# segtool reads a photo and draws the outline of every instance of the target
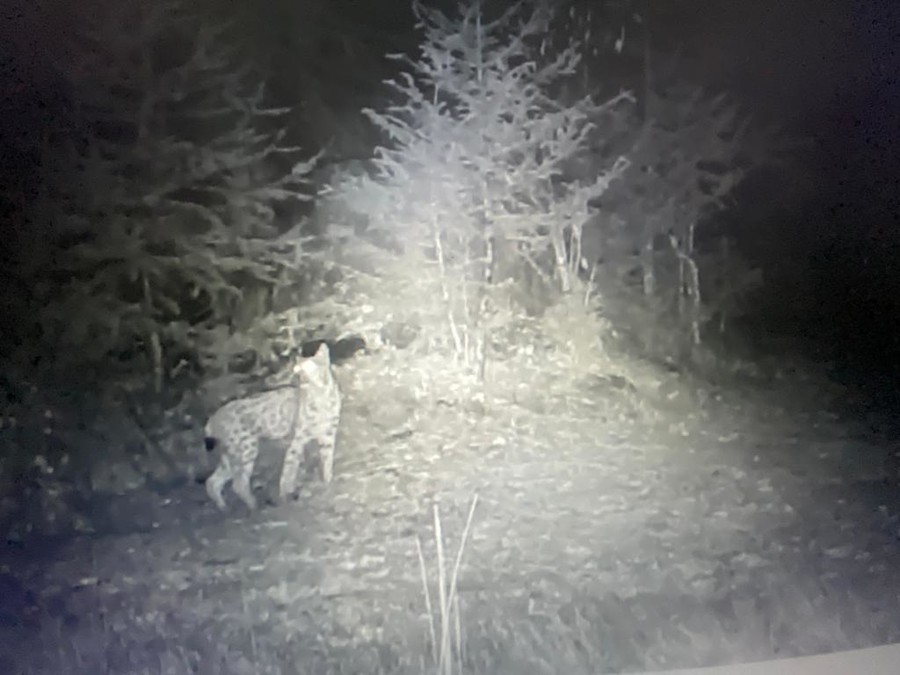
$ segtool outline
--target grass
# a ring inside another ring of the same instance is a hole
[[[412,605],[406,626],[391,625],[382,638],[334,634],[327,623],[320,623],[318,634],[285,635],[283,618],[270,609],[261,612],[260,593],[249,586],[227,600],[213,595],[214,580],[204,577],[202,566],[177,596],[166,597],[161,588],[138,587],[138,593],[102,596],[103,586],[79,591],[96,593],[96,599],[81,603],[76,615],[41,607],[25,621],[0,627],[0,672],[19,675],[66,675],[102,673],[110,675],[265,675],[377,673],[396,675],[525,675],[622,673],[764,660],[892,643],[898,639],[890,600],[880,615],[836,581],[831,587],[814,578],[787,588],[774,586],[776,580],[752,579],[742,591],[712,607],[705,599],[682,594],[596,595],[596,588],[572,588],[561,600],[533,580],[521,589],[466,590],[464,604],[460,584],[465,575],[464,558],[474,530],[477,496],[472,498],[456,550],[448,550],[440,507],[432,507],[434,558],[429,566],[424,543],[417,536],[415,543],[426,622],[423,627]],[[384,597],[373,587],[358,621],[360,626],[377,621]],[[425,634],[423,643],[390,640],[403,632]]]
[[[40,635],[9,641],[14,632],[6,628],[0,665],[3,673],[30,675],[105,673],[111,675],[185,675],[191,673],[230,675],[291,675],[295,673],[385,673],[408,675],[488,674],[615,673],[772,659],[800,653],[820,653],[877,644],[878,629],[869,612],[846,595],[804,602],[797,609],[782,604],[775,619],[751,604],[745,608],[737,632],[698,606],[692,615],[681,616],[661,611],[657,615],[649,604],[602,600],[571,603],[563,612],[528,617],[497,615],[494,620],[465,622],[455,581],[459,567],[437,570],[437,591],[427,591],[429,650],[424,654],[367,643],[333,649],[321,635],[294,645],[271,631],[255,629],[253,615],[211,618],[207,623],[187,626],[164,618],[124,613],[114,619],[99,617],[82,621],[74,632],[59,618],[44,621]],[[620,623],[610,619],[610,604],[617,603],[628,619]],[[469,609],[467,617],[483,616],[484,606]],[[794,642],[795,648],[779,652],[778,645]],[[890,635],[881,634],[888,644]]]
[[[439,507],[436,503],[433,507],[435,547],[437,552],[438,600],[437,611],[433,606],[427,572],[427,568],[420,539],[416,537],[416,544],[427,614],[431,649],[436,675],[451,675],[455,672],[462,673],[463,647],[461,624],[461,612],[458,591],[459,572],[465,547],[471,527],[477,502],[477,494],[472,501],[449,581],[447,577],[447,562],[444,554],[443,537]],[[453,639],[453,647],[451,650],[451,631]],[[435,626],[436,620],[439,626],[437,630]],[[441,642],[436,639],[439,633]]]

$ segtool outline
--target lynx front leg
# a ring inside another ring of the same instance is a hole
[[[279,486],[279,497],[282,502],[286,501],[289,497],[294,496],[297,488],[296,484],[300,467],[304,460],[304,451],[305,441],[298,433],[291,441],[285,453]]]
[[[336,433],[327,436],[319,441],[320,445],[319,455],[322,480],[325,482],[331,482],[333,475],[333,467],[336,442]]]

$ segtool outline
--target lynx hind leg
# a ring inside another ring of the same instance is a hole
[[[245,503],[249,510],[256,510],[257,506],[257,502],[252,492],[251,478],[252,470],[252,466],[245,470],[243,468],[235,478],[232,484],[234,491],[241,500]]]
[[[221,511],[226,510],[226,505],[222,494],[224,486],[232,479],[233,475],[229,462],[223,457],[215,471],[206,479],[205,483],[207,494]]]
[[[238,465],[234,470],[234,479],[232,483],[232,488],[237,496],[242,500],[251,511],[257,509],[257,503],[252,491],[251,478],[259,449],[258,440],[254,437],[248,435],[235,443],[233,454]]]
[[[297,488],[297,480],[301,464],[304,462],[304,448],[305,444],[303,440],[295,437],[290,443],[285,453],[279,485],[279,496],[282,502],[295,495]]]

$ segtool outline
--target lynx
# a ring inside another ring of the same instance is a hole
[[[313,357],[298,359],[293,368],[295,380],[292,384],[226,403],[211,416],[205,428],[207,450],[220,445],[221,453],[218,467],[206,481],[207,494],[222,511],[226,508],[222,493],[224,486],[231,481],[235,494],[252,510],[257,507],[250,481],[259,450],[259,440],[263,438],[287,442],[279,484],[279,498],[284,501],[295,492],[298,472],[304,461],[304,449],[308,442],[317,440],[321,477],[326,483],[332,480],[335,444],[340,415],[341,395],[331,369],[329,347],[323,342]]]

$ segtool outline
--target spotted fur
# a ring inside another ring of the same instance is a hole
[[[332,480],[335,445],[341,406],[341,394],[332,372],[328,345],[323,342],[313,357],[299,359],[292,369],[296,379],[292,384],[229,402],[217,410],[210,418],[205,427],[207,449],[218,447],[221,453],[218,466],[206,482],[207,493],[221,510],[226,508],[222,493],[224,486],[230,482],[233,490],[251,510],[257,506],[251,487],[251,477],[257,458],[261,438],[287,442],[279,484],[279,496],[283,501],[295,493],[299,468],[303,464],[305,446],[311,441],[317,441],[321,476],[326,483]]]

